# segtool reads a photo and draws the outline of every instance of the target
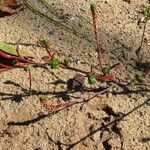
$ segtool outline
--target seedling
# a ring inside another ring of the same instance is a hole
[[[18,56],[17,48],[16,50],[15,46],[4,43],[0,43],[0,55],[1,59],[0,61],[0,65],[3,69],[0,72],[1,73],[2,73],[9,70],[16,68],[22,68],[26,67],[27,64],[32,62],[32,61],[34,62],[32,55],[26,52],[27,51],[23,51],[21,50]],[[29,72],[30,86],[30,90],[31,88],[31,74],[30,69],[27,69],[25,70]]]
[[[27,72],[29,72],[30,88],[31,91],[31,71],[29,67],[29,65],[43,65],[43,63],[36,60],[31,52],[25,51],[27,50],[18,49],[18,44],[16,48],[14,45],[12,45],[5,43],[0,43],[0,66],[2,69],[1,71],[0,69],[0,73],[4,73],[3,72],[11,70],[17,68],[25,68],[23,69]]]
[[[144,14],[145,20],[144,24],[142,37],[140,45],[136,52],[137,56],[138,54],[139,61],[137,63],[138,68],[141,68],[139,67],[143,68],[143,74],[145,75],[143,75],[145,79],[146,75],[150,72],[150,64],[148,63],[143,62],[143,53],[141,56],[139,55],[142,49],[142,48],[144,41],[145,34],[147,22],[150,20],[150,6],[149,6],[145,8]]]
[[[52,48],[51,40],[47,37],[43,38],[41,41],[42,46],[46,49],[47,55],[42,57],[42,59],[38,60],[39,59],[35,58],[33,54],[28,51],[24,50],[18,48],[18,46],[10,45],[6,43],[0,43],[0,66],[2,69],[1,71],[0,69],[0,73],[2,73],[9,70],[17,68],[24,68],[25,72],[29,72],[30,86],[30,90],[31,88],[31,68],[35,66],[41,67],[45,67],[50,66],[52,70],[53,69],[57,69],[61,68],[76,72],[75,76],[72,79],[72,85],[71,90],[80,89],[86,84],[84,82],[86,77],[87,78],[90,85],[103,82],[107,83],[107,88],[102,91],[99,92],[100,94],[105,92],[108,91],[109,88],[113,88],[115,83],[116,84],[122,87],[122,86],[135,85],[139,83],[143,82],[143,76],[137,75],[136,74],[135,78],[127,82],[122,81],[110,72],[113,69],[120,64],[118,63],[110,67],[106,67],[111,65],[105,65],[107,66],[103,67],[102,62],[102,54],[97,32],[97,20],[96,7],[95,3],[90,5],[93,21],[93,26],[92,24],[96,45],[95,43],[96,50],[98,57],[97,56],[98,62],[98,67],[95,67],[97,71],[91,70],[87,71],[74,67],[70,67],[73,65],[69,65],[73,62],[68,55],[64,56],[64,59],[60,59],[58,54],[57,58],[56,56],[57,52],[53,52],[51,48]],[[62,107],[67,107],[71,105],[72,103],[57,104],[53,105],[49,104],[44,100],[41,101],[44,105],[44,106],[51,110],[55,110]],[[149,9],[146,10],[147,19],[149,19]]]
[[[110,69],[106,67],[103,67],[101,70],[101,72],[105,75],[109,75],[110,73]]]
[[[88,79],[89,84],[95,84],[97,81],[96,77],[94,76],[96,75],[90,75],[89,74]]]
[[[59,59],[53,58],[50,63],[51,69],[55,69],[59,68],[59,66],[61,62]]]

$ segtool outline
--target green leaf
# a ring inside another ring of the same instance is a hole
[[[94,13],[95,13],[96,9],[96,4],[95,3],[91,3],[90,6],[91,12]]]
[[[52,60],[50,63],[51,68],[53,69],[57,69],[59,66],[61,62],[59,62],[61,61],[55,58],[53,59]]]
[[[101,72],[105,75],[109,75],[110,73],[110,72],[109,68],[105,67],[104,66],[101,70]]]
[[[71,58],[69,56],[65,56],[64,60],[64,64],[67,65],[71,62]]]
[[[144,77],[143,73],[137,73],[139,74],[135,74],[135,79],[136,79],[138,83],[140,83],[144,82]]]
[[[28,72],[30,69],[30,67],[25,67],[24,70],[26,72]]]
[[[132,79],[128,81],[128,85],[133,86],[134,86],[138,83],[136,79]]]
[[[18,56],[18,52],[20,56],[27,57],[35,57],[32,55],[34,54],[26,50],[19,49],[17,54],[16,46],[14,45],[8,44],[3,42],[1,43],[0,44],[0,50],[8,54]]]
[[[147,19],[150,19],[150,6],[149,6],[145,9],[144,13]]]
[[[89,77],[88,75],[88,80],[89,84],[95,84],[97,80],[95,76],[96,75],[90,75]]]
[[[50,41],[49,37],[43,37],[42,42],[45,46],[49,46],[50,42]]]

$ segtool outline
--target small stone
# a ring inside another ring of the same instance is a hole
[[[91,52],[87,54],[91,57],[94,57],[94,54]]]
[[[111,93],[107,93],[107,97],[109,98],[113,97],[113,94]]]
[[[147,117],[145,121],[145,126],[150,127],[150,121],[148,117]]]
[[[68,89],[73,89],[78,91],[79,89],[80,91],[83,86],[85,81],[85,76],[81,74],[75,74],[74,78],[69,80],[68,81],[67,85],[68,83]]]
[[[102,135],[102,141],[105,141],[109,139],[110,137],[110,133],[108,131],[104,131]]]
[[[140,21],[143,22],[144,22],[145,18],[144,16],[142,17],[141,17]]]
[[[91,137],[92,140],[95,141],[95,142],[100,140],[100,131],[97,132],[93,135]]]

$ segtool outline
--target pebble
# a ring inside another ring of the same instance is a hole
[[[91,137],[92,140],[96,142],[96,141],[100,140],[100,131],[97,132],[93,135]]]
[[[147,117],[145,121],[145,126],[150,127],[150,119]]]

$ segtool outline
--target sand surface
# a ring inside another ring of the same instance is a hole
[[[33,68],[32,71],[33,80],[32,85],[32,96],[27,93],[29,89],[28,74],[21,69],[17,69],[1,74],[0,91],[0,150],[65,150],[69,149],[74,150],[150,150],[150,106],[146,102],[150,97],[150,86],[141,86],[133,87],[130,92],[125,92],[122,88],[118,87],[114,88],[114,92],[107,93],[95,98],[88,102],[75,104],[65,109],[53,113],[46,109],[41,103],[39,99],[41,96],[45,96],[48,103],[52,104],[78,101],[80,102],[89,97],[93,93],[68,92],[67,85],[67,81],[75,75],[75,71],[60,69],[48,71],[42,68]],[[31,3],[42,11],[57,18],[78,30],[78,32],[86,34],[91,41],[81,38],[59,27],[25,9],[16,14],[0,18],[0,42],[5,42],[16,43],[20,38],[20,47],[31,50],[38,57],[44,56],[45,52],[44,48],[38,46],[37,41],[44,36],[49,36],[53,43],[53,49],[62,54],[70,54],[73,60],[81,60],[93,64],[97,63],[95,48],[91,24],[92,20],[89,8],[91,0],[51,0],[50,2],[55,9],[53,13],[47,12],[46,8],[41,5],[40,1],[32,0]],[[103,65],[108,64],[112,65],[117,63],[121,64],[112,72],[119,78],[126,81],[133,78],[137,72],[136,63],[137,57],[135,53],[140,44],[144,24],[137,25],[138,21],[143,15],[143,9],[150,4],[150,0],[97,0],[98,20],[98,30],[103,50]],[[144,42],[142,50],[143,58],[144,62],[150,63],[150,20],[147,25]],[[90,67],[85,64],[73,64],[73,66],[89,71]],[[128,115],[120,121],[112,122],[123,114]],[[150,83],[150,75],[148,75],[144,82]],[[134,109],[132,113],[127,113]],[[138,109],[134,108],[141,105]]]

